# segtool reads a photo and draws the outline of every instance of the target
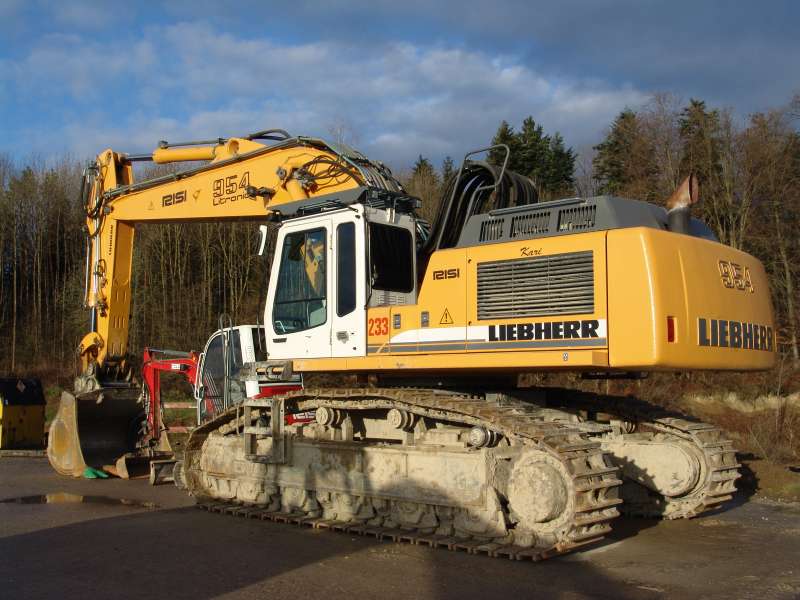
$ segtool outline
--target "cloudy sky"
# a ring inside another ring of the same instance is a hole
[[[276,126],[297,134],[329,137],[332,129],[342,130],[368,155],[405,169],[420,152],[438,161],[447,154],[457,157],[488,142],[501,119],[517,124],[529,113],[550,132],[558,130],[577,149],[597,142],[610,121],[622,108],[640,106],[652,92],[671,92],[683,98],[700,97],[713,106],[734,108],[739,116],[785,104],[800,87],[800,2],[788,0],[734,1],[563,0],[553,2],[491,0],[397,1],[240,1],[178,0],[156,2],[0,0],[0,152],[48,157],[66,152],[83,159],[108,146],[130,153],[151,150],[160,139],[175,141],[242,134]]]

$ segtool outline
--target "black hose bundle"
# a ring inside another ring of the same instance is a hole
[[[324,156],[320,156],[313,159],[303,165],[301,172],[301,176],[311,184],[321,187],[338,183],[349,178],[354,180],[359,186],[364,184],[362,176],[357,169],[343,161],[337,161]]]
[[[471,161],[465,164],[458,179],[452,178],[445,188],[431,232],[428,242],[423,249],[423,254],[430,255],[436,250],[455,246],[467,221],[471,216],[502,208],[532,204],[538,201],[538,193],[533,182],[528,178],[506,169],[501,180],[495,185],[502,169],[485,162]]]
[[[283,141],[290,139],[291,135],[286,130],[280,129],[268,129],[253,133],[245,137],[245,139],[252,140],[260,140]]]

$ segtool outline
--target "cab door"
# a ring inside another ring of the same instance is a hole
[[[203,422],[226,408],[225,403],[225,337],[228,336],[228,375],[233,376],[241,368],[244,362],[253,361],[251,349],[249,354],[242,351],[242,341],[239,327],[215,332],[209,339],[199,361],[194,388],[194,393],[197,404],[197,423]]]
[[[363,206],[348,208],[284,225],[280,231],[276,247],[278,251],[273,264],[265,314],[269,359],[318,358],[362,356],[366,355],[366,251]]]
[[[367,290],[365,231],[363,208],[358,205],[351,209],[331,214],[332,234],[331,246],[332,284],[331,331],[331,356],[336,357],[364,356],[366,352],[366,288]]]
[[[331,241],[332,221],[327,216],[304,220],[281,227],[276,247],[278,251],[273,264],[265,314],[268,354],[270,359],[331,357],[331,268]]]

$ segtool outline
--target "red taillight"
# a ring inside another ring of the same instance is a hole
[[[671,316],[667,316],[667,341],[670,343],[674,343],[676,340],[676,333],[675,318]]]

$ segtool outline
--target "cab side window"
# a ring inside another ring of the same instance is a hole
[[[350,222],[338,225],[336,229],[336,243],[337,281],[337,316],[341,317],[351,313],[356,307],[356,266],[355,243],[355,224]]]
[[[370,222],[369,227],[370,249],[370,271],[371,287],[376,290],[404,293],[411,293],[414,289],[414,249],[411,233],[406,229],[398,227]]]

